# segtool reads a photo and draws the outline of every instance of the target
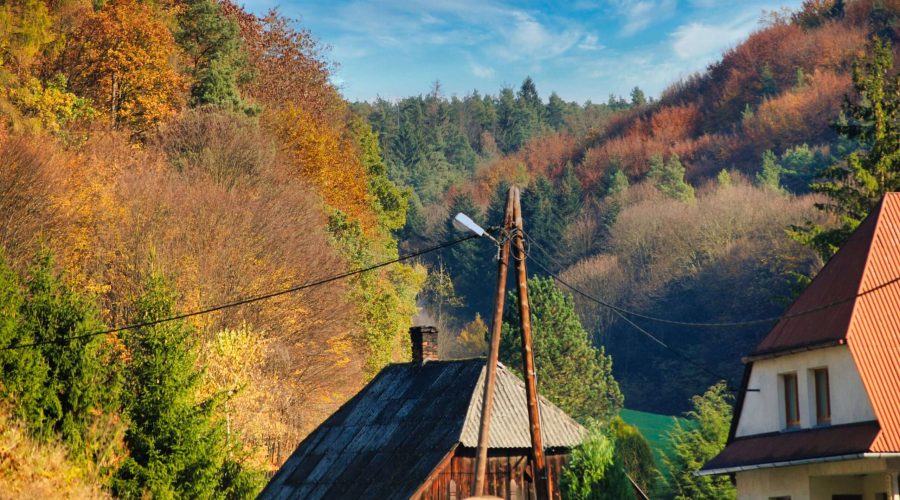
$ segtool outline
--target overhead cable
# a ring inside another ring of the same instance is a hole
[[[832,308],[846,303],[875,292],[896,283],[900,282],[900,276],[861,292],[829,303],[793,313],[745,321],[729,322],[696,322],[682,321],[658,317],[649,315],[617,306],[581,290],[564,280],[556,274],[546,270],[547,273],[559,282],[577,294],[589,300],[614,311],[628,316],[658,323],[679,326],[703,328],[739,328],[764,324],[771,324],[783,320],[804,316]],[[547,257],[552,259],[547,250],[542,247],[538,242],[529,237],[533,245],[541,250]]]
[[[185,319],[251,303],[265,300],[333,282],[375,270],[449,247],[479,237],[473,234],[464,237],[449,241],[407,254],[367,267],[307,282],[287,288],[263,294],[238,299],[218,305],[173,316],[131,324],[114,328],[55,339],[13,345],[2,347],[0,351],[28,348],[44,345],[65,343],[70,341],[115,333],[133,329],[149,327],[164,323]]]

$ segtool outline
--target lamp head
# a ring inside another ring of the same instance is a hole
[[[470,231],[481,237],[485,236],[487,237],[496,243],[496,240],[484,229],[476,223],[469,217],[463,213],[458,213],[453,220],[454,227],[461,231]]]

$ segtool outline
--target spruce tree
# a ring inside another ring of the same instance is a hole
[[[576,313],[572,296],[561,292],[551,278],[534,277],[528,280],[529,300],[532,316],[533,349],[539,384],[539,392],[576,419],[592,418],[607,421],[623,406],[623,396],[612,374],[612,359],[605,353],[603,348],[594,348]],[[500,358],[506,365],[518,371],[522,366],[518,298],[515,290],[510,292],[504,322]]]
[[[116,495],[127,498],[141,498],[149,496],[156,498],[209,498],[220,482],[226,452],[221,427],[211,419],[216,400],[198,400],[197,391],[201,373],[196,366],[198,333],[185,321],[173,321],[126,331],[123,337],[131,357],[127,373],[124,395],[125,411],[131,424],[124,437],[131,454],[121,466],[113,482],[113,490]],[[133,322],[148,322],[175,314],[175,295],[159,274],[147,278],[142,295],[135,301]]]
[[[652,180],[657,188],[665,195],[670,198],[686,202],[690,202],[695,199],[694,190],[692,186],[685,181],[685,169],[681,163],[677,154],[672,154],[668,161],[664,162],[661,155],[656,155],[651,158],[650,167],[647,177]]]
[[[121,367],[107,336],[88,335],[104,329],[95,301],[73,290],[54,269],[54,261],[49,251],[41,249],[28,272],[28,277],[23,282],[0,257],[0,347],[35,343],[39,344],[31,347],[0,352],[0,394],[14,401],[17,415],[26,422],[31,432],[40,439],[50,439],[59,436],[67,446],[70,458],[80,463],[90,462],[104,475],[106,458],[123,452],[96,428],[116,420],[112,416],[118,409]]]
[[[446,258],[445,263],[454,285],[455,289],[465,304],[464,308],[470,313],[479,312],[486,316],[490,313],[491,296],[494,290],[489,286],[484,286],[484,277],[492,275],[495,262],[492,257],[497,253],[483,238],[475,240],[471,240],[451,247],[445,251]],[[466,194],[460,194],[453,199],[444,229],[444,238],[449,239],[457,238],[465,236],[453,225],[452,220],[458,212],[464,213],[479,223],[483,222],[482,212],[475,204],[470,195]],[[489,224],[482,224],[485,228]]]
[[[845,158],[820,172],[817,181],[810,185],[812,191],[826,196],[827,202],[816,204],[817,208],[836,215],[839,223],[838,227],[828,229],[809,222],[804,227],[792,227],[792,237],[815,249],[825,261],[838,249],[887,192],[900,190],[900,75],[893,71],[893,54],[890,44],[875,37],[868,56],[854,63],[852,75],[853,83],[858,99],[846,98],[843,107],[843,117],[833,125],[842,138],[856,145]]]
[[[778,163],[778,159],[771,150],[766,150],[762,156],[762,165],[761,169],[756,176],[756,182],[757,186],[776,191],[781,191],[781,185],[780,177],[783,169]]]
[[[218,2],[209,0],[187,0],[182,11],[177,18],[179,26],[175,33],[176,40],[186,53],[190,62],[189,73],[193,80],[190,101],[191,106],[213,105],[250,113],[256,113],[257,109],[247,105],[241,98],[238,85],[251,75],[241,47],[241,40],[237,23],[224,15]]]

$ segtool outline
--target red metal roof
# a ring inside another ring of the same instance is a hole
[[[827,448],[845,440],[857,452],[900,452],[900,193],[888,193],[788,310],[788,315],[821,308],[815,312],[780,321],[760,343],[750,357],[788,354],[797,350],[846,343],[850,351],[874,410],[878,428],[865,445],[858,429],[851,434],[846,426],[812,430],[808,433],[789,432],[733,438],[738,417],[734,419],[729,443],[725,450],[703,468],[707,470],[721,468],[720,463],[755,464],[802,459],[817,447],[826,447],[815,453],[825,453]],[[739,397],[736,413],[741,413],[743,398]],[[742,391],[746,389],[749,371],[742,385]],[[818,444],[806,440],[822,440]]]
[[[866,422],[829,427],[779,433],[770,433],[736,438],[718,455],[700,470],[710,474],[720,473],[736,469],[764,464],[771,465],[790,462],[856,455],[869,452],[879,432],[878,422]]]
[[[900,452],[900,280],[884,286],[900,277],[900,193],[888,193],[876,211],[877,223],[872,237],[866,265],[862,276],[861,291],[872,291],[857,298],[847,335],[847,342],[882,430],[872,447],[874,452]]]

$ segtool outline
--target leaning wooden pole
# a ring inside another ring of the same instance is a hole
[[[533,469],[538,500],[553,499],[553,488],[550,476],[547,471],[543,447],[540,417],[533,352],[533,345],[527,287],[526,256],[520,195],[518,189],[514,188],[514,214],[515,232],[514,239],[519,305],[522,352],[530,430],[533,451]]]
[[[484,490],[490,430],[500,342],[507,279],[510,248],[510,240],[505,237],[513,227],[513,203],[514,195],[512,187],[508,194],[503,224],[503,237],[499,255],[497,285],[496,289],[494,313],[491,325],[490,347],[486,364],[481,417],[475,467],[475,478],[472,492],[473,496],[480,496],[484,494]]]

